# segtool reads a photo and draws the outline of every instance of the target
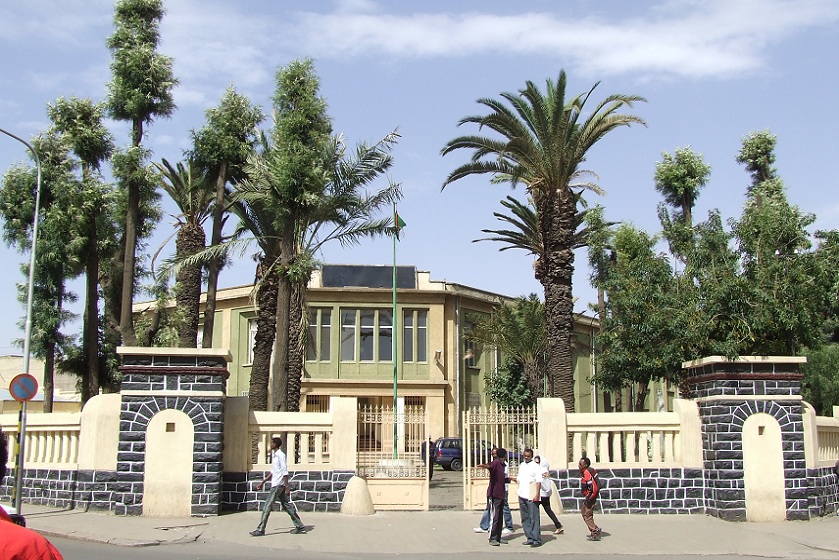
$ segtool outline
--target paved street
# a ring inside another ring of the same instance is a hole
[[[434,475],[430,482],[429,489],[429,502],[431,510],[454,509],[459,510],[463,509],[463,471],[446,471],[436,464]]]
[[[213,559],[217,558],[282,556],[306,559],[365,558],[398,554],[416,559],[454,553],[463,558],[483,558],[487,554],[529,554],[595,558],[627,555],[665,558],[698,556],[726,558],[744,556],[822,560],[839,558],[839,516],[832,516],[807,522],[733,523],[702,515],[595,515],[603,530],[602,542],[590,542],[585,539],[585,525],[577,512],[559,516],[566,529],[565,535],[553,536],[550,523],[543,519],[543,547],[536,549],[520,546],[524,539],[515,512],[516,530],[505,547],[488,547],[486,534],[472,533],[479,513],[452,509],[443,509],[424,512],[379,512],[370,516],[349,516],[336,513],[301,513],[309,532],[304,535],[292,535],[289,516],[278,512],[271,515],[265,537],[250,537],[248,533],[258,522],[259,512],[247,512],[204,518],[160,519],[144,517],[128,517],[25,505],[24,512],[31,527],[62,543],[64,538],[76,539],[65,545],[68,560],[119,556],[120,560],[144,559],[153,557]],[[435,479],[447,486],[449,480],[435,473]]]

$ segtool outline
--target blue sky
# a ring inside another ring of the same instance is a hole
[[[712,168],[711,180],[701,195],[694,216],[700,221],[715,207],[727,218],[739,215],[749,176],[734,160],[742,138],[751,131],[768,129],[778,136],[777,167],[793,203],[819,217],[813,229],[839,229],[839,201],[834,197],[837,106],[835,100],[839,85],[839,4],[831,0],[669,0],[637,2],[583,0],[511,2],[499,0],[299,1],[168,0],[160,50],[175,59],[177,113],[148,127],[145,142],[157,159],[178,160],[189,145],[189,130],[202,126],[205,109],[215,106],[228,84],[269,111],[276,69],[296,58],[313,57],[336,132],[342,132],[349,144],[377,140],[395,128],[401,135],[390,177],[403,185],[404,199],[398,208],[407,225],[398,250],[399,263],[430,271],[432,277],[507,295],[542,293],[532,274],[532,257],[489,242],[473,243],[483,229],[501,226],[492,216],[508,193],[523,198],[525,193],[475,176],[440,190],[445,177],[468,154],[438,155],[448,139],[476,130],[456,127],[460,118],[483,111],[475,99],[520,89],[528,79],[540,84],[566,69],[570,93],[581,93],[600,81],[593,100],[611,93],[638,94],[649,101],[634,108],[648,125],[617,130],[595,147],[584,166],[596,172],[606,196],[588,195],[589,203],[603,203],[609,220],[630,222],[651,232],[658,230],[653,172],[662,152],[690,145]],[[112,32],[113,3],[109,0],[29,0],[0,6],[0,126],[27,139],[48,125],[44,106],[61,95],[104,99],[110,74],[105,38]],[[15,264],[28,258],[1,247],[0,304],[8,320],[0,324],[0,353],[15,352],[11,340],[22,335],[14,323],[25,312],[15,298],[15,284],[24,281]],[[391,264],[391,241],[381,239],[350,248],[329,247],[320,258],[329,263]],[[584,251],[577,254],[574,288],[578,312],[593,300]],[[221,275],[224,287],[252,281],[254,264],[247,256]],[[27,157],[23,145],[0,136],[0,171]],[[168,213],[148,248],[152,253],[169,234],[174,220]],[[109,123],[120,146],[129,142],[125,124]]]

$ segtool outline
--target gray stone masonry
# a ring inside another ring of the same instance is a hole
[[[705,513],[704,496],[704,474],[702,469],[664,468],[600,469],[592,465],[597,472],[602,485],[599,498],[599,512],[607,513],[654,514],[684,514]],[[575,470],[551,470],[551,478],[556,485],[563,509],[577,511],[581,509],[583,499],[580,489],[580,479],[579,472]]]
[[[125,355],[120,369],[123,376],[116,478],[124,490],[113,494],[113,509],[117,514],[136,515],[142,514],[143,490],[143,478],[145,470],[145,438],[150,420],[160,411],[169,409],[184,412],[192,421],[194,432],[191,512],[193,516],[218,515],[222,488],[224,396],[228,374],[225,360],[221,357],[197,355],[192,356],[172,355]],[[178,396],[161,395],[165,391],[182,393]]]
[[[774,417],[779,423],[782,431],[783,467],[786,486],[787,520],[810,519],[810,484],[808,480],[804,452],[804,436],[802,416],[802,402],[799,397],[801,376],[797,363],[736,361],[710,363],[688,370],[688,379],[692,397],[697,399],[702,426],[703,458],[706,482],[705,493],[706,510],[708,514],[730,521],[746,521],[746,513],[742,438],[744,422],[753,414],[764,413]],[[774,398],[754,398],[767,396]]]
[[[356,474],[352,471],[301,471],[291,473],[289,482],[292,500],[300,511],[315,511],[320,512],[339,511],[348,481]],[[268,473],[250,472],[252,473],[224,473],[222,487],[221,509],[227,511],[256,511],[261,509],[269,489],[264,487],[262,491],[257,492],[256,487]],[[274,509],[279,510],[279,503],[275,503]]]

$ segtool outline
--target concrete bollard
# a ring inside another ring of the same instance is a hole
[[[348,481],[340,511],[342,514],[358,516],[369,515],[376,513],[366,481],[362,477],[354,476]]]

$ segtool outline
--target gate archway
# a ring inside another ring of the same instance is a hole
[[[154,517],[187,517],[191,515],[194,434],[193,422],[185,412],[168,408],[159,412],[153,416],[148,425],[146,437],[143,506],[143,515]]]
[[[742,430],[742,439],[744,482],[747,521],[785,521],[786,515],[785,481],[783,463],[783,448],[781,427],[777,419],[767,413],[756,413],[745,419]]]

